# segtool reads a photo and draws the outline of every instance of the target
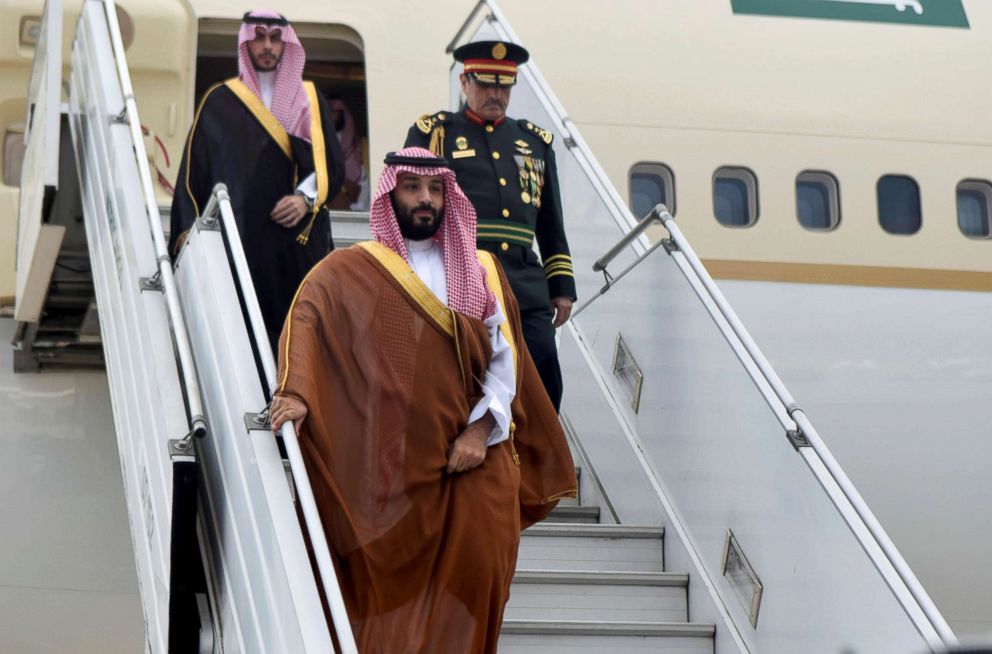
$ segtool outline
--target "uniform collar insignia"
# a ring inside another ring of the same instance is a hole
[[[466,118],[470,121],[481,126],[487,124],[487,121],[470,109],[467,106],[464,111]],[[491,123],[493,126],[498,126],[504,122],[505,116]]]

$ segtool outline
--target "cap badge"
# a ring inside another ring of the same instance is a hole
[[[493,58],[497,60],[501,60],[505,58],[507,53],[507,47],[502,43],[497,43],[492,49],[492,54]]]

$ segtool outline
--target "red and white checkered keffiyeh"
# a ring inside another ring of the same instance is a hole
[[[474,207],[457,184],[454,172],[450,168],[404,165],[387,165],[380,176],[377,191],[370,209],[370,229],[375,240],[390,248],[409,263],[409,256],[398,225],[390,194],[396,188],[398,175],[403,172],[424,176],[442,176],[444,184],[444,206],[442,226],[432,238],[442,248],[449,307],[465,315],[479,319],[489,318],[497,311],[496,299],[486,283],[486,274],[476,257],[476,213]],[[430,151],[417,147],[410,147],[396,152],[399,156],[431,159],[437,158]]]
[[[293,27],[289,25],[281,26],[250,22],[250,17],[269,18],[282,18],[281,14],[270,10],[257,10],[250,12],[249,22],[243,22],[239,31],[238,54],[239,79],[261,99],[262,97],[258,75],[252,63],[247,44],[256,38],[256,30],[260,28],[266,31],[281,30],[281,38],[284,44],[284,50],[275,75],[271,112],[288,133],[310,141],[310,112],[309,103],[303,84],[302,76],[306,58],[305,52]]]

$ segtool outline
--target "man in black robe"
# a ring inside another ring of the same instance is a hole
[[[188,231],[205,207],[216,183],[222,182],[227,186],[246,258],[271,345],[275,347],[294,294],[310,268],[333,249],[329,216],[324,205],[338,193],[344,176],[344,159],[334,129],[332,115],[314,84],[301,80],[306,55],[290,23],[275,12],[259,11],[246,13],[240,30],[238,52],[239,76],[209,89],[202,98],[189,135],[179,171],[171,214],[170,253],[178,255]]]

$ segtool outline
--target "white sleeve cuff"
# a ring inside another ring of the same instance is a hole
[[[490,434],[487,440],[487,446],[493,446],[509,438],[509,428],[510,420],[505,408],[501,404],[494,394],[489,392],[487,388],[487,391],[483,398],[477,403],[471,412],[469,418],[469,422],[471,423],[482,418],[488,410],[494,418],[494,425]]]
[[[313,202],[317,197],[317,191],[315,173],[312,173],[301,181],[297,187],[296,191],[303,194]]]
[[[516,382],[512,350],[499,329],[499,325],[505,321],[505,317],[497,306],[497,312],[486,320],[485,324],[489,331],[493,351],[483,384],[484,392],[483,397],[472,410],[469,417],[470,423],[483,417],[488,410],[495,420],[495,424],[487,442],[487,446],[493,446],[509,438],[511,418],[511,403],[515,395]]]

